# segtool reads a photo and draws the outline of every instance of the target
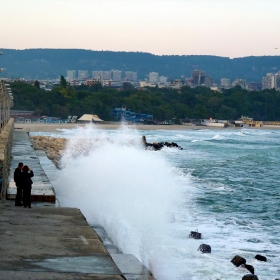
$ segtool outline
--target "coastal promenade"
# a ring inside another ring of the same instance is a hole
[[[92,226],[88,224],[85,218],[79,209],[73,208],[60,207],[58,202],[54,203],[47,200],[38,200],[32,203],[32,208],[14,207],[14,200],[0,200],[0,279],[83,279],[105,279],[150,280],[154,279],[150,272],[132,255],[121,253],[110,241],[103,228],[96,225]],[[52,186],[39,163],[34,150],[29,142],[28,134],[23,131],[14,131],[14,137],[12,155],[12,163],[10,173],[12,174],[16,162],[20,160],[32,167],[37,164],[34,180],[38,186],[46,184]],[[36,174],[40,169],[40,173]]]

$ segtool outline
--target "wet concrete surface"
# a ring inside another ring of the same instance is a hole
[[[0,204],[0,254],[1,258],[0,267],[0,279],[124,279],[122,273],[116,265],[103,243],[101,239],[89,225],[79,209],[73,208],[52,207],[37,205],[30,209],[28,208],[16,207],[6,202]],[[59,272],[63,274],[63,277],[59,276]],[[17,278],[19,274],[21,278]],[[105,276],[109,278],[101,278]]]
[[[53,187],[41,166],[39,159],[36,153],[33,148],[28,136],[27,132],[23,131],[14,131],[13,140],[12,153],[12,157],[10,171],[9,182],[9,186],[7,190],[7,199],[15,199],[16,191],[16,187],[13,178],[13,173],[19,162],[22,162],[33,170],[34,176],[32,179],[33,183],[31,193],[31,201],[45,201],[55,203],[56,200],[54,188]]]

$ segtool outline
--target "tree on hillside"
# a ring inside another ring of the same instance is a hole
[[[37,79],[34,84],[34,86],[38,88],[39,90],[40,88],[40,84]]]
[[[67,83],[66,80],[62,74],[60,80],[60,85],[62,88],[66,88],[67,87]]]

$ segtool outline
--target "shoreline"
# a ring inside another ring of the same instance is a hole
[[[142,130],[183,130],[200,130],[204,129],[211,130],[239,130],[243,128],[250,129],[280,129],[280,126],[270,127],[272,126],[266,127],[229,127],[225,128],[219,127],[195,126],[183,125],[156,125],[130,124],[126,126],[131,129]],[[52,132],[61,133],[63,129],[75,129],[80,127],[84,127],[89,124],[70,123],[64,124],[53,124],[31,123],[14,123],[14,129],[18,131],[23,130],[21,131],[34,132]],[[122,129],[122,123],[109,123],[107,124],[96,124],[93,126],[97,129],[111,130],[115,130]]]

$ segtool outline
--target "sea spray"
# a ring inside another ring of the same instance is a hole
[[[177,131],[139,131],[123,127],[119,130],[100,130],[90,126],[87,128],[63,132],[69,140],[62,162],[64,167],[54,185],[62,206],[79,207],[90,223],[102,225],[116,245],[125,253],[133,254],[149,268],[158,280],[190,280],[211,279],[230,280],[241,279],[244,274],[248,273],[247,269],[234,267],[230,261],[236,255],[241,255],[254,267],[259,279],[268,280],[278,278],[280,274],[279,265],[280,260],[279,219],[279,170],[280,161],[279,130],[219,130],[219,140],[216,136],[218,130],[192,130],[180,131],[180,140]],[[167,148],[160,151],[146,151],[141,144],[141,135],[146,135],[148,142],[175,141],[185,149],[181,151]],[[212,249],[212,254],[203,254],[197,250],[201,243],[209,244]],[[188,238],[189,231],[197,229],[202,233],[202,241]],[[260,262],[254,259],[255,254],[267,255],[268,263]]]
[[[172,166],[162,153],[145,150],[140,141],[141,135],[135,130],[120,129],[114,137],[110,139],[110,133],[103,133],[91,127],[84,129],[78,129],[76,135],[70,138],[62,162],[63,168],[56,184],[56,189],[62,206],[79,207],[90,223],[102,225],[113,242],[122,252],[134,255],[156,274],[160,274],[164,269],[164,263],[170,256],[170,249],[173,245],[170,241],[170,225],[176,221],[177,207],[181,200],[184,189],[182,186],[187,180],[176,167]],[[170,264],[167,271],[172,272]],[[170,275],[166,270],[165,275]]]

